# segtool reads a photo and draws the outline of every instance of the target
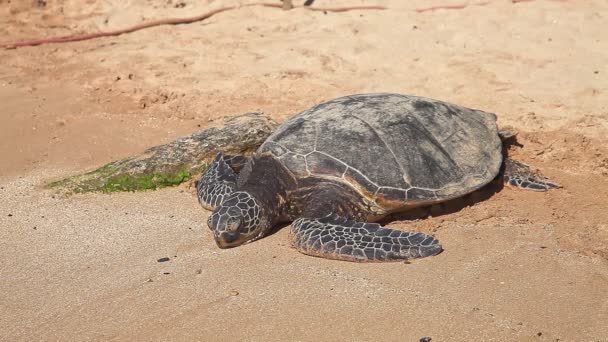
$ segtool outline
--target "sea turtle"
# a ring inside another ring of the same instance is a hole
[[[503,158],[503,147],[493,114],[423,97],[386,93],[345,96],[325,102],[299,113],[283,124],[263,143],[252,157],[218,154],[197,185],[198,198],[203,207],[213,211],[207,222],[219,248],[229,248],[264,237],[279,223],[292,221],[290,235],[292,245],[304,254],[350,261],[387,261],[431,256],[443,251],[437,239],[429,235],[385,228],[375,222],[390,214],[463,196],[488,184],[502,172],[505,184],[537,191],[542,191],[560,186],[535,173],[524,164]]]

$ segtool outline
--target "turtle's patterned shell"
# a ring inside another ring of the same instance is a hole
[[[496,115],[435,100],[420,97],[381,93],[346,96],[317,105],[293,117],[272,134],[260,148],[258,152],[270,152],[276,156],[298,177],[318,176],[346,182],[353,186],[367,198],[386,210],[400,207],[440,201],[460,196],[473,191],[487,184],[498,174],[502,161],[501,142],[497,132]]]

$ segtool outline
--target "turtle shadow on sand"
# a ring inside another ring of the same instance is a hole
[[[403,212],[391,214],[377,222],[383,225],[396,221],[413,221],[425,219],[432,217],[439,217],[457,213],[465,208],[490,199],[497,193],[501,192],[505,186],[500,181],[496,181],[489,184],[483,188],[471,194],[466,195],[460,198],[457,198],[444,202],[416,208]]]

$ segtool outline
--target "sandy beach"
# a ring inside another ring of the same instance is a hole
[[[608,38],[606,31],[608,4],[605,0],[535,1],[395,0],[317,0],[312,7],[379,5],[388,9],[329,12],[252,6],[233,9],[192,24],[155,27],[124,35],[77,42],[0,50],[0,341],[417,341],[426,336],[439,341],[608,341]],[[392,228],[434,234],[446,249],[440,255],[405,263],[361,264],[328,260],[302,255],[289,246],[287,226],[265,239],[233,249],[218,250],[205,223],[210,213],[199,206],[190,183],[162,190],[131,193],[60,195],[44,187],[48,182],[83,172],[205,128],[220,125],[226,118],[258,110],[280,122],[313,105],[339,96],[366,92],[394,92],[430,97],[496,113],[500,127],[514,127],[522,146],[511,150],[513,157],[537,168],[564,188],[544,193],[506,189],[448,212],[422,211],[413,219],[403,216],[387,225]],[[155,19],[193,16],[221,7],[254,1],[175,0],[151,1],[18,1],[0,0],[0,42],[113,30]],[[432,6],[466,5],[458,8],[419,11]]]

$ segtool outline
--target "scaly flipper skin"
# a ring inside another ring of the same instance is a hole
[[[316,184],[312,179],[309,184],[302,182],[298,191],[292,194],[291,203],[296,207],[304,207],[302,212],[293,213],[293,217],[298,217],[292,224],[290,234],[292,245],[302,253],[325,258],[359,262],[398,261],[435,255],[442,251],[441,244],[431,236],[421,233],[413,233],[385,228],[375,223],[364,223],[375,216],[359,193],[346,185],[331,182],[320,179]]]
[[[545,191],[562,187],[558,184],[553,182],[543,177],[539,174],[535,172],[526,164],[509,159],[505,159],[505,168],[503,181],[507,185],[533,191]]]
[[[220,204],[228,195],[234,191],[238,178],[238,172],[242,169],[248,158],[241,156],[231,156],[218,153],[212,163],[205,172],[197,185],[197,193],[200,204],[206,209],[212,210]]]
[[[438,241],[431,236],[421,233],[413,233],[385,228],[376,223],[364,223],[352,221],[336,216],[316,219],[300,218],[293,222],[290,235],[293,246],[304,254],[332,259],[360,262],[371,262],[394,261],[425,257],[435,255],[441,252],[442,248]]]

